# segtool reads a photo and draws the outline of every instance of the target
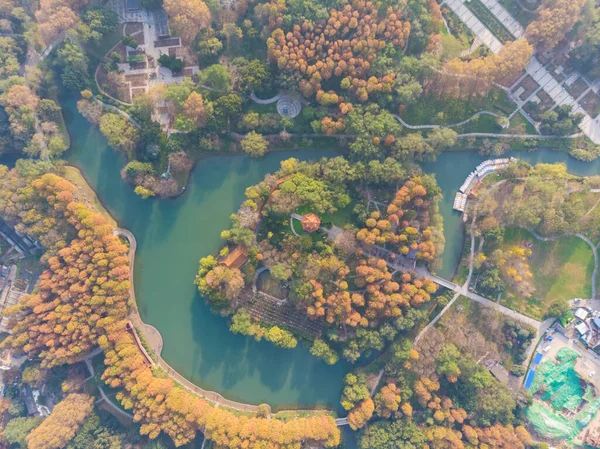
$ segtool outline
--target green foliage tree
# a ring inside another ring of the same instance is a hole
[[[42,417],[19,417],[11,420],[7,423],[3,433],[7,441],[11,444],[24,449],[27,448],[27,436],[42,423]]]
[[[289,279],[289,275],[288,270],[286,266],[280,263],[275,265],[270,268],[270,273],[273,278],[277,280],[284,281]]]
[[[137,186],[136,186],[134,190],[136,194],[140,196],[141,198],[146,199],[152,197],[156,195],[153,191],[143,186],[139,185]]]
[[[129,35],[124,35],[122,39],[122,43],[126,46],[135,49],[137,49],[138,45],[137,41],[131,36]]]
[[[104,36],[114,31],[118,23],[118,16],[116,12],[111,9],[101,6],[94,6],[85,11],[82,16],[84,22],[88,28],[84,34],[91,39],[98,42]]]
[[[164,54],[159,57],[158,61],[161,66],[168,68],[175,74],[179,73],[183,70],[184,66],[184,61],[180,59],[175,56],[171,56],[166,54]]]
[[[367,428],[360,438],[360,449],[417,449],[423,447],[427,444],[427,440],[425,430],[419,427],[410,419],[404,419],[392,421],[386,420],[375,422]]]
[[[207,86],[217,91],[226,92],[232,90],[232,77],[226,67],[220,64],[214,64],[198,73],[199,84]]]
[[[252,245],[254,238],[254,233],[250,229],[243,227],[235,227],[229,230],[225,230],[221,232],[221,238],[242,246],[248,248]]]
[[[350,410],[360,402],[370,397],[370,393],[366,384],[366,377],[362,374],[349,373],[344,378],[345,386],[342,393],[341,402],[342,407],[346,410]]]
[[[240,86],[243,90],[260,92],[262,91],[269,90],[272,77],[269,68],[267,64],[257,59],[249,61],[244,58],[237,58],[232,61],[239,75],[239,82]]]
[[[268,142],[262,135],[255,132],[256,131],[252,131],[244,137],[240,143],[243,151],[253,157],[260,157],[264,156],[268,148]]]
[[[448,344],[444,346],[436,359],[436,371],[441,375],[446,377],[451,382],[455,382],[461,373],[458,363],[458,360],[461,356],[457,348],[452,344]]]
[[[137,144],[139,137],[138,131],[127,119],[116,113],[107,113],[102,116],[100,120],[100,130],[105,137],[107,138],[109,145],[119,148],[126,152],[127,154],[132,155],[133,151]]]
[[[329,365],[334,365],[339,359],[337,353],[324,341],[320,339],[316,339],[313,344],[310,350],[311,354],[325,361]]]
[[[437,152],[452,147],[456,144],[457,137],[457,133],[451,129],[447,128],[436,128],[429,133],[428,138],[429,145]]]
[[[152,164],[143,162],[136,160],[131,161],[125,166],[124,171],[127,176],[132,178],[139,175],[148,174],[153,174],[154,170]]]
[[[579,124],[580,124],[584,117],[583,113],[572,113],[573,106],[569,105],[562,105],[552,110],[548,110],[540,116],[541,124],[540,129],[543,134],[565,136],[575,133]]]

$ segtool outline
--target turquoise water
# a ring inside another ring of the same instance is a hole
[[[229,225],[229,215],[236,211],[243,198],[245,188],[260,181],[265,174],[276,170],[281,160],[289,158],[311,159],[336,155],[334,151],[322,150],[273,153],[258,161],[244,156],[212,156],[200,161],[194,170],[185,194],[173,200],[142,200],[120,179],[119,172],[125,162],[125,158],[107,146],[105,139],[76,110],[74,101],[67,101],[63,105],[73,147],[67,155],[70,162],[81,169],[102,202],[123,227],[130,229],[137,236],[138,248],[135,269],[135,288],[142,319],[160,329],[165,343],[162,357],[183,375],[203,388],[214,390],[231,399],[252,403],[267,402],[275,408],[327,406],[338,409],[343,376],[350,366],[342,363],[331,367],[312,357],[304,344],[293,350],[279,349],[266,342],[260,342],[230,333],[225,319],[212,314],[196,290],[193,281],[200,258],[216,251],[220,245],[219,232]],[[466,176],[485,158],[471,152],[443,153],[435,163],[424,164],[424,170],[435,174],[445,195],[439,209],[444,218],[446,244],[441,275],[450,277],[455,270],[463,247],[462,217],[451,209],[454,195]],[[564,154],[543,150],[538,152],[511,154],[531,162],[566,162],[570,171],[578,175],[600,174],[600,162],[586,163],[576,161]]]

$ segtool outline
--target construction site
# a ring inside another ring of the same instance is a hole
[[[553,333],[552,339],[545,338],[540,346],[540,350],[535,357],[527,377],[525,385],[533,397],[533,403],[525,411],[532,430],[544,439],[551,443],[563,441],[575,445],[584,445],[588,447],[600,447],[600,416],[597,412],[600,407],[600,378],[598,374],[600,367],[600,359],[583,352],[579,342],[571,340],[560,333]]]

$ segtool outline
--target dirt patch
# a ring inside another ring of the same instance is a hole
[[[132,88],[131,90],[133,100],[134,99],[145,94],[146,93],[146,89],[144,88]]]
[[[140,46],[145,44],[145,38],[144,33],[140,33],[132,37],[134,38],[134,39],[137,43]]]
[[[591,90],[587,95],[584,96],[580,102],[581,105],[592,118],[594,118],[600,114],[600,96]]]
[[[523,101],[527,99],[540,85],[534,81],[532,77],[528,75],[528,76],[524,78],[522,82],[512,91],[515,92],[521,87],[524,89],[523,93],[518,97]]]
[[[183,76],[186,77],[193,77],[194,74],[193,69],[189,68],[185,68],[183,71]]]
[[[143,29],[143,24],[140,22],[130,22],[125,24],[125,34],[131,35],[132,34],[138,31],[142,31]]]
[[[121,57],[121,61],[125,61],[127,56],[126,46],[122,43],[120,43],[109,53],[114,53],[112,52],[118,53]]]
[[[97,73],[97,78],[99,87],[105,92],[111,96],[119,100],[127,103],[131,103],[131,96],[129,86],[129,84],[123,84],[115,85],[108,80],[108,74],[103,66],[99,66]]]
[[[131,83],[131,87],[142,87],[146,86],[148,82],[148,78],[146,74],[138,74],[134,75],[125,75],[125,78]]]
[[[154,44],[155,48],[181,46],[181,42],[179,37],[175,37],[177,38],[170,38],[162,40],[155,41]]]
[[[585,81],[580,77],[578,79],[569,86],[564,85],[566,89],[573,98],[576,99],[584,93],[588,88],[589,87]]]

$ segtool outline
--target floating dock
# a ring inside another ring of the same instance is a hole
[[[453,208],[461,212],[465,212],[469,192],[484,178],[488,175],[508,167],[511,162],[516,162],[517,158],[502,158],[500,159],[487,160],[478,165],[474,171],[469,174],[460,188],[455,197]]]

